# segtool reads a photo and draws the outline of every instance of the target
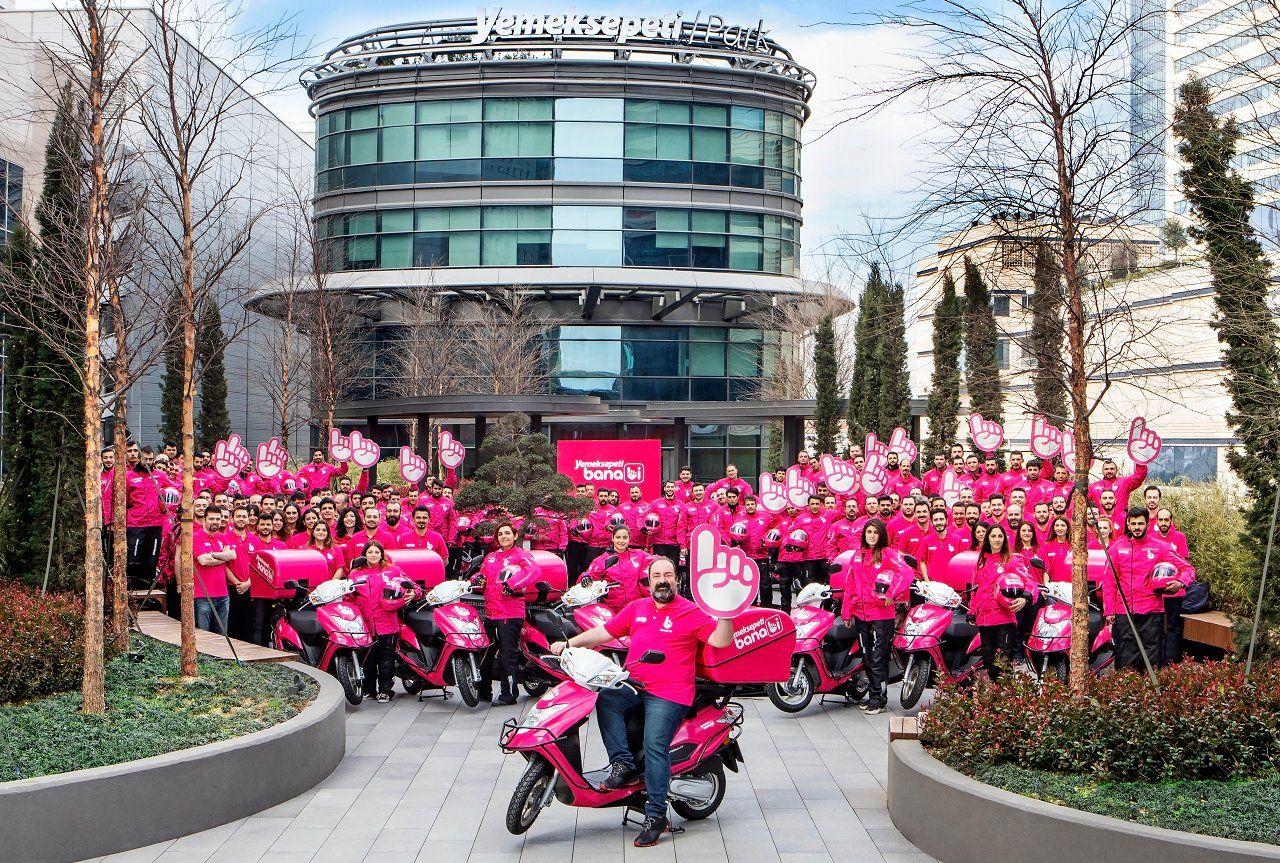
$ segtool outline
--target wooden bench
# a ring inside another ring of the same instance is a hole
[[[196,628],[195,637],[197,653],[220,659],[236,659],[243,662],[279,662],[292,661],[298,658],[296,653],[281,651],[236,639],[229,639],[223,635]],[[157,611],[141,611],[138,616],[139,631],[148,636],[172,645],[179,645],[181,638],[181,622]]]
[[[140,609],[150,602],[159,606],[161,613],[167,614],[167,592],[162,589],[147,590],[143,589],[128,590],[128,596],[131,606]]]
[[[1206,645],[1223,651],[1229,654],[1236,653],[1236,648],[1233,621],[1227,614],[1217,611],[1210,611],[1194,614],[1183,615],[1184,626],[1183,635],[1184,640]]]
[[[917,717],[911,716],[891,716],[889,727],[889,740],[914,740],[919,739],[919,725]]]

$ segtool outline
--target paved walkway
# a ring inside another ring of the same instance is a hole
[[[631,847],[636,828],[620,828],[621,810],[579,810],[553,802],[524,837],[511,836],[504,827],[505,807],[526,763],[518,756],[504,756],[496,744],[500,724],[518,708],[468,709],[457,700],[419,702],[403,696],[387,706],[370,702],[348,713],[348,754],[334,773],[314,790],[255,816],[180,839],[105,858],[114,863],[408,863],[618,863],[674,861],[686,863],[931,863],[892,826],[885,805],[886,747],[889,713],[869,718],[853,707],[814,705],[798,717],[780,713],[764,698],[743,699],[747,709],[742,741],[746,772],[728,775],[727,797],[716,815],[647,850]],[[588,764],[603,764],[603,751],[594,723],[588,725]]]

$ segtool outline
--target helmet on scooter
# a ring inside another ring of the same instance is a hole
[[[643,528],[645,532],[652,532],[657,531],[661,524],[661,520],[658,514],[654,513],[648,513],[645,518]]]
[[[747,525],[743,522],[736,522],[729,528],[729,537],[734,544],[740,544],[748,539],[748,530]]]
[[[463,515],[465,516],[459,516],[456,522],[457,530],[461,533],[466,533],[470,531],[472,527],[472,521],[470,517]]]
[[[626,526],[626,518],[620,513],[616,513],[611,515],[608,521],[608,527],[611,532]]]
[[[1155,591],[1171,593],[1181,590],[1184,586],[1177,576],[1177,569],[1173,564],[1166,562],[1160,562],[1153,568],[1151,579]]]
[[[782,535],[779,529],[775,528],[768,531],[765,536],[763,543],[766,548],[771,549],[776,549],[780,547],[782,542]]]
[[[589,533],[591,529],[591,522],[586,518],[581,518],[576,521],[572,527],[572,532],[578,535],[584,535]]]
[[[786,546],[787,550],[799,552],[806,550],[809,544],[809,537],[806,531],[802,529],[795,529],[787,536]]]

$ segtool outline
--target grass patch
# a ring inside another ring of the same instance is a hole
[[[178,648],[136,635],[132,644],[142,661],[119,655],[108,664],[106,679],[107,715],[99,717],[80,714],[81,698],[78,690],[16,704],[0,706],[0,782],[120,763],[236,737],[271,727],[299,713],[317,694],[316,682],[276,663],[241,665],[226,660],[200,659],[198,679],[189,683],[181,681]]]
[[[1231,839],[1280,844],[1280,776],[1224,781],[1206,780],[1151,783],[1107,781],[1088,776],[1061,774],[1006,765],[974,767],[969,773],[974,779],[1023,795],[1093,813],[1163,828]]]

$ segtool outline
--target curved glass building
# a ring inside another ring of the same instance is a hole
[[[351,296],[371,322],[370,370],[351,399],[368,402],[400,395],[395,347],[407,293],[429,289],[447,314],[460,315],[493,292],[517,291],[545,307],[546,394],[599,398],[610,410],[600,417],[547,417],[553,436],[631,434],[663,437],[675,460],[695,459],[700,473],[714,474],[730,459],[750,473],[758,460],[762,423],[677,423],[654,406],[677,402],[700,408],[756,397],[769,373],[781,336],[758,323],[762,312],[803,293],[797,272],[801,215],[800,133],[815,80],[760,26],[742,27],[699,15],[643,18],[567,14],[525,15],[483,9],[476,19],[441,20],[379,28],[345,40],[304,76],[316,122],[315,220],[330,288]]]

